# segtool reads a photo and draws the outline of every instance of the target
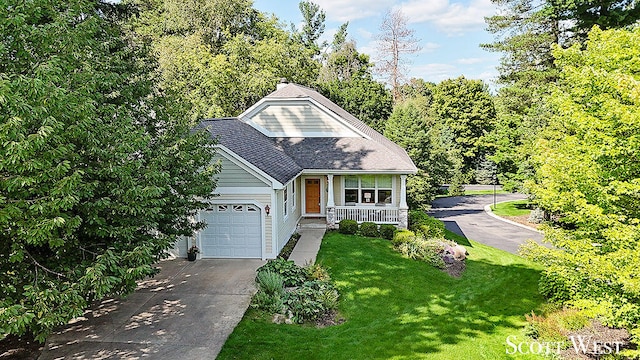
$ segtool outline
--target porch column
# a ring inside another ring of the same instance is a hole
[[[402,174],[404,175],[400,175],[401,183],[400,192],[399,215],[398,213],[399,218],[399,222],[398,227],[405,230],[408,226],[408,206],[406,200],[406,183],[407,175]]]
[[[336,224],[335,211],[334,193],[333,178],[334,174],[328,174],[327,177],[328,184],[327,185],[327,195],[326,210],[327,224],[330,229],[334,229]]]

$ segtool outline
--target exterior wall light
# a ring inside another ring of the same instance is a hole
[[[267,217],[270,213],[270,206],[268,205],[265,206],[265,210]]]

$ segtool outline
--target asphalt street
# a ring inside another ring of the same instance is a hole
[[[543,235],[538,232],[504,222],[488,215],[484,210],[485,206],[493,203],[493,195],[477,195],[473,196],[466,196],[439,198],[432,203],[432,208],[428,213],[432,216],[443,221],[447,229],[472,240],[516,254],[520,245],[529,239],[541,242]],[[496,194],[496,202],[525,199],[527,195],[519,194]]]

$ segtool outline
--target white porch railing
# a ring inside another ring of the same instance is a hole
[[[394,207],[369,207],[347,206],[336,206],[335,210],[336,218],[336,223],[344,219],[356,220],[358,222],[372,222],[380,224],[399,224],[399,209]]]

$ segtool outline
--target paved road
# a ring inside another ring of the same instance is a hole
[[[507,251],[511,253],[517,254],[519,245],[530,239],[539,241],[544,237],[540,233],[507,223],[494,218],[485,213],[484,206],[493,203],[493,195],[478,195],[474,196],[467,196],[440,198],[434,200],[429,214],[443,221],[448,229],[475,241]],[[496,198],[497,202],[525,199],[526,195],[518,194],[498,194]]]

